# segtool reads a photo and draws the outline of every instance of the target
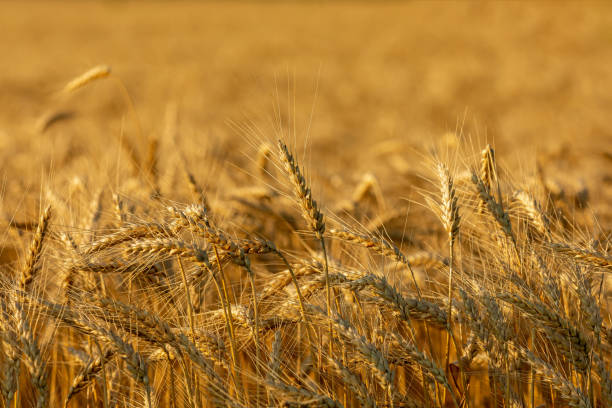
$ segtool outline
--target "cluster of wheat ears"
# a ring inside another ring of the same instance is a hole
[[[463,169],[434,158],[429,180],[437,186],[423,196],[440,223],[431,232],[432,250],[415,249],[386,233],[385,223],[398,215],[389,209],[368,225],[361,215],[380,201],[376,179],[369,175],[334,215],[323,207],[311,189],[306,170],[282,138],[274,149],[266,144],[255,161],[263,176],[270,176],[279,183],[231,200],[240,201],[240,214],[227,215],[228,202],[210,197],[187,168],[183,182],[193,191],[193,202],[180,204],[154,187],[159,169],[141,164],[149,200],[132,200],[119,194],[97,194],[84,229],[54,221],[63,212],[71,212],[69,203],[45,194],[38,222],[13,222],[10,228],[21,231],[27,246],[20,261],[3,265],[1,383],[3,406],[141,406],[188,407],[329,406],[401,407],[554,406],[591,407],[612,405],[611,355],[612,331],[601,288],[612,265],[606,246],[577,233],[569,198],[550,190],[543,179],[539,195],[522,190],[502,179],[492,147],[486,146],[477,160]],[[110,75],[110,69],[101,66],[67,85],[69,91]]]

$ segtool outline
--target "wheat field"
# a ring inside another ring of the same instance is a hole
[[[260,1],[194,2],[187,1],[13,2],[0,2],[0,188],[0,388],[3,407],[465,407],[612,407],[612,204],[612,126],[609,121],[612,87],[612,6],[606,3]]]

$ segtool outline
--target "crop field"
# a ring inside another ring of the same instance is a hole
[[[158,407],[162,408],[372,407],[573,407],[612,407],[612,7],[610,3],[278,1],[117,1],[2,1],[0,10],[0,407]]]

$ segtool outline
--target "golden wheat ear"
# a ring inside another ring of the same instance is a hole
[[[111,68],[106,65],[99,65],[94,67],[86,72],[70,81],[64,88],[64,92],[68,93],[73,92],[96,80],[108,77],[111,73]]]
[[[301,208],[303,216],[318,239],[322,239],[325,229],[324,217],[317,202],[313,199],[311,191],[294,156],[290,151],[286,144],[282,141],[278,140],[281,159],[293,185],[295,194]]]

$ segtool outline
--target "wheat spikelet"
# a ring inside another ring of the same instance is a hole
[[[64,90],[66,92],[72,92],[96,80],[108,77],[111,73],[111,68],[106,65],[99,65],[94,67],[86,72],[70,81],[65,87]]]
[[[509,342],[512,338],[512,334],[509,328],[506,324],[508,320],[505,316],[496,299],[485,289],[481,288],[481,292],[479,296],[479,299],[482,304],[487,315],[488,329],[494,335],[496,340],[501,343],[505,350],[505,344]]]
[[[245,255],[259,255],[271,253],[278,254],[279,252],[274,243],[270,241],[265,240],[256,238],[252,240],[246,239],[237,241],[236,244],[243,251]]]
[[[487,326],[485,325],[480,312],[473,297],[460,287],[459,292],[462,302],[461,306],[464,308],[464,318],[468,323],[473,334],[485,345],[484,350],[489,354],[493,349],[492,345],[489,341],[489,331]]]
[[[272,296],[276,295],[292,281],[297,282],[297,278],[318,273],[317,269],[314,268],[309,265],[300,265],[278,273],[272,278],[266,282],[265,286],[261,289],[259,297],[261,302]]]
[[[463,351],[458,360],[450,364],[452,368],[458,367],[460,371],[461,370],[465,371],[469,370],[473,362],[481,351],[478,346],[478,342],[474,334],[470,334],[465,346],[463,347]],[[451,369],[451,373],[455,379],[456,377]]]
[[[30,286],[37,272],[37,265],[41,257],[44,241],[47,234],[51,212],[51,207],[47,206],[40,217],[38,225],[31,242],[30,246],[20,278],[19,285],[19,292],[15,297],[13,306],[14,310],[14,315],[17,322],[17,326],[16,333],[23,348],[23,353],[26,365],[30,373],[32,382],[38,393],[36,404],[37,407],[44,407],[48,404],[49,394],[46,365],[41,355],[38,345],[35,340],[29,323],[28,318],[23,306],[27,294],[30,290]],[[9,399],[11,392],[7,391],[5,398]]]
[[[6,406],[10,406],[17,388],[17,379],[19,378],[20,370],[19,368],[21,356],[11,347],[6,347],[5,352],[6,356],[2,363],[2,368],[4,376],[1,386],[2,395]]]
[[[99,335],[108,340],[115,347],[115,351],[125,360],[128,370],[133,378],[144,387],[146,393],[145,398],[145,402],[149,408],[151,405],[151,394],[152,392],[147,371],[147,366],[146,361],[141,354],[135,351],[132,345],[119,336],[114,331],[94,326],[94,330],[99,333]]]

